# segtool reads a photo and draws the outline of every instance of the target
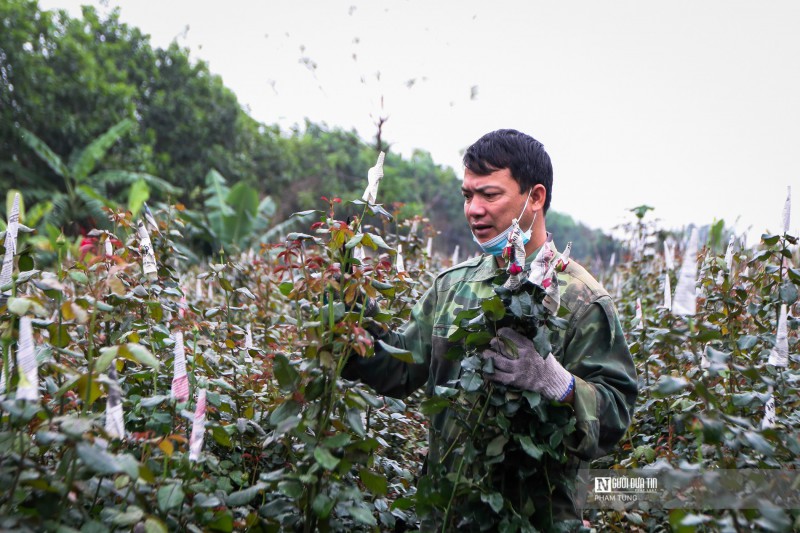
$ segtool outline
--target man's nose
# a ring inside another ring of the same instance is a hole
[[[468,204],[467,213],[468,217],[473,218],[479,218],[486,214],[485,204],[481,199],[477,197],[473,197]]]

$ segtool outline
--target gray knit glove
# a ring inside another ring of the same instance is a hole
[[[574,376],[561,365],[552,354],[544,358],[537,352],[532,341],[510,328],[499,329],[497,336],[490,343],[490,349],[483,351],[483,357],[493,359],[495,373],[487,376],[491,380],[521,389],[537,392],[547,399],[563,401],[574,388]],[[499,338],[504,338],[505,342]]]

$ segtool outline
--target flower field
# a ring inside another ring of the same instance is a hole
[[[180,205],[163,205],[144,221],[132,220],[128,212],[108,212],[115,229],[95,232],[81,243],[52,240],[53,263],[42,267],[28,228],[10,221],[6,230],[0,320],[3,364],[0,418],[0,528],[21,531],[170,531],[413,531],[432,506],[457,509],[456,493],[482,488],[468,476],[438,485],[417,502],[417,479],[427,445],[426,415],[433,411],[431,400],[418,395],[402,401],[376,396],[368,387],[341,378],[348,357],[370,357],[376,342],[368,330],[378,323],[399,327],[438,272],[452,262],[431,254],[428,240],[436,235],[425,219],[400,220],[377,205],[323,198],[307,229],[251,251],[219,250],[210,264],[190,264],[180,246],[188,227]],[[633,424],[615,452],[595,462],[595,468],[612,468],[797,469],[800,463],[797,339],[800,277],[796,236],[775,233],[750,248],[713,231],[697,240],[663,231],[641,210],[627,228],[630,249],[620,261],[595,274],[614,297],[638,368],[641,386]],[[690,509],[666,505],[643,510],[591,511],[584,517],[599,531],[789,531],[800,527],[800,513],[783,509]],[[527,530],[503,501],[485,495],[485,512],[497,514],[498,530]],[[364,317],[363,296],[378,299],[382,311],[373,318]],[[397,350],[394,356],[409,361],[411,354]]]

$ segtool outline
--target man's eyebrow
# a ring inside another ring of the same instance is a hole
[[[479,186],[472,188],[467,188],[462,185],[461,189],[463,193],[464,192],[475,192],[480,193],[493,192],[497,192],[503,189],[493,184],[486,184],[488,185]]]

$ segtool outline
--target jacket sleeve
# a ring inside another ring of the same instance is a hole
[[[636,369],[610,296],[602,296],[587,307],[567,332],[562,363],[575,377],[574,407],[576,418],[576,430],[566,442],[575,455],[584,460],[590,460],[609,453],[624,435],[630,423],[638,391]]]
[[[379,394],[397,398],[404,398],[428,382],[430,371],[432,330],[436,299],[435,283],[413,307],[410,319],[397,331],[390,331],[375,339],[375,356],[367,357],[352,356],[343,370],[343,377],[354,380],[359,379],[371,387]],[[411,352],[415,363],[407,363],[390,354],[379,345],[378,340],[397,348]]]

